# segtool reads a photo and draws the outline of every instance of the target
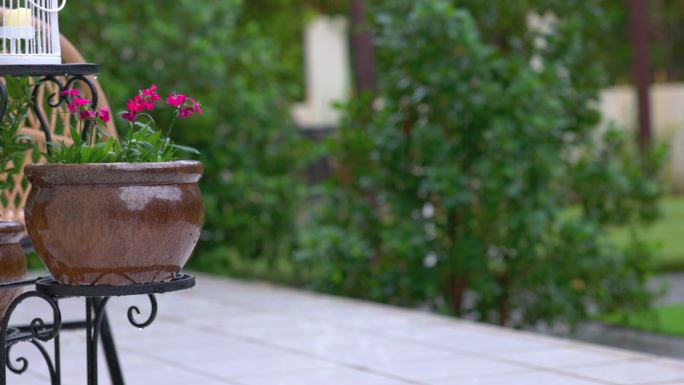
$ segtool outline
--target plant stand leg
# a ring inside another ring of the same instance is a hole
[[[105,313],[105,307],[110,297],[86,297],[86,310],[87,364],[87,385],[98,385],[98,343],[100,336],[102,323]]]
[[[93,338],[94,331],[93,324],[93,306],[91,298],[86,298],[86,349],[87,371],[87,385],[97,385],[97,338]]]
[[[54,351],[54,371],[51,375],[51,383],[54,385],[61,385],[61,342],[60,333],[58,332],[55,336],[53,341],[54,345],[53,347]],[[56,306],[59,308],[58,298],[54,298],[53,300]]]
[[[113,385],[125,385],[119,360],[112,332],[105,312],[103,316],[101,328],[101,335],[102,343],[108,366],[111,381]]]

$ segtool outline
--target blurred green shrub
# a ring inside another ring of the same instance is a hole
[[[605,78],[600,65],[590,59],[596,50],[591,37],[602,30],[601,10],[595,2],[525,1],[526,8],[509,1],[392,0],[383,3],[373,13],[378,59],[378,90],[346,105],[346,119],[338,136],[328,142],[328,151],[335,164],[335,174],[322,191],[320,204],[307,232],[303,231],[297,256],[299,263],[324,273],[311,283],[317,289],[397,304],[428,307],[456,314],[472,314],[481,320],[519,326],[561,320],[570,325],[587,318],[590,312],[648,308],[653,295],[646,286],[652,250],[635,236],[630,247],[622,251],[605,240],[606,225],[630,225],[655,218],[662,187],[658,182],[664,154],[658,149],[640,158],[617,130],[598,131],[597,93]],[[548,30],[531,30],[526,20],[535,9],[541,15],[553,11],[555,21]]]
[[[303,188],[298,173],[307,158],[307,143],[299,134],[291,121],[289,112],[293,83],[283,81],[279,46],[262,32],[255,22],[242,18],[242,0],[199,2],[192,0],[125,0],[114,2],[71,0],[60,21],[62,32],[74,42],[88,60],[101,64],[100,79],[115,111],[123,108],[132,91],[156,83],[163,94],[177,89],[202,101],[204,113],[201,119],[179,122],[174,132],[176,139],[200,150],[205,169],[202,185],[206,208],[205,231],[197,255],[192,261],[194,267],[236,273],[233,263],[260,257],[267,259],[289,254],[294,235],[294,223]],[[155,118],[163,125],[166,117],[161,114]]]
[[[348,7],[348,0],[250,0],[243,2],[243,14],[240,20],[240,25],[253,23],[257,25],[267,37],[276,41],[280,49],[278,59],[281,70],[278,80],[289,86],[289,91],[299,100],[305,99],[304,89],[305,81],[305,57],[303,39],[306,24],[317,14],[346,14]]]
[[[0,189],[12,190],[16,184],[15,176],[22,171],[25,160],[26,152],[33,149],[34,145],[30,136],[21,133],[20,129],[28,114],[29,109],[31,105],[31,89],[27,78],[7,77],[4,82],[8,92],[13,97],[8,100],[5,115],[0,123]],[[0,198],[3,206],[7,204],[7,197],[3,194]]]
[[[289,120],[290,99],[302,96],[294,62],[300,51],[290,49],[306,18],[276,10],[303,9],[300,2],[281,0],[195,2],[191,0],[125,0],[114,3],[71,0],[61,20],[62,30],[90,60],[101,64],[101,79],[113,106],[123,106],[131,90],[154,82],[163,90],[182,90],[203,101],[205,116],[177,128],[178,139],[202,151],[206,170],[203,186],[207,209],[206,230],[193,266],[217,272],[272,277],[276,270],[323,290],[410,306],[425,306],[457,314],[472,313],[482,320],[519,325],[562,320],[572,324],[586,318],[591,309],[608,312],[647,308],[652,295],[646,288],[652,250],[635,236],[631,247],[622,251],[605,240],[606,225],[630,225],[655,218],[662,189],[658,180],[664,153],[659,150],[637,158],[626,139],[616,131],[596,132],[599,116],[594,106],[606,76],[596,59],[606,24],[598,2],[557,0],[466,0],[376,1],[372,23],[377,33],[379,89],[344,106],[347,117],[340,132],[325,148],[336,164],[334,177],[319,191],[314,218],[302,232],[296,222],[306,192],[297,174],[309,157],[310,151]],[[526,19],[534,11],[557,15],[550,31],[530,31]],[[296,236],[300,244],[293,262],[291,250]],[[278,33],[288,21],[292,22],[282,37]]]

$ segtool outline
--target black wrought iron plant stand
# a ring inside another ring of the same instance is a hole
[[[0,385],[7,385],[7,369],[16,374],[22,374],[28,370],[29,362],[25,357],[12,358],[12,349],[18,344],[23,342],[32,344],[40,353],[47,365],[51,385],[61,385],[61,358],[60,331],[84,329],[86,336],[87,385],[98,384],[98,342],[102,342],[113,385],[125,385],[105,307],[112,297],[146,295],[150,304],[149,315],[142,320],[136,319],[142,314],[138,306],[129,306],[127,313],[128,321],[135,327],[142,329],[152,324],[157,314],[156,294],[188,289],[195,285],[195,277],[181,272],[173,280],[166,282],[118,286],[102,285],[77,286],[60,284],[49,277],[0,284],[0,290],[21,287],[33,287],[17,297],[10,305],[1,322],[0,337],[0,359]],[[62,92],[71,89],[78,83],[86,86],[90,92],[92,109],[97,109],[99,99],[96,86],[88,77],[98,75],[98,67],[93,64],[65,64],[63,65],[25,66],[18,65],[0,66],[0,76],[20,76],[41,77],[32,87],[33,111],[39,122],[47,143],[52,143],[52,133],[43,112],[44,101],[39,100],[40,90],[44,85],[51,83],[57,86],[57,92],[48,94],[45,103],[54,109],[67,102],[69,95]],[[40,317],[34,318],[28,325],[10,327],[13,313],[23,302],[31,298],[41,300],[48,305],[52,313],[52,320],[47,321]],[[85,304],[85,316],[83,321],[62,322],[59,299],[83,297]],[[0,122],[5,117],[10,96],[4,83],[0,81]],[[84,126],[82,134],[84,141],[88,136],[92,124]],[[51,340],[53,344],[52,354],[46,346]]]
[[[22,286],[35,286],[32,290],[23,293],[12,302],[5,315],[0,332],[0,340],[4,342],[5,348],[0,350],[0,384],[7,385],[7,369],[17,374],[22,374],[28,369],[29,363],[26,357],[12,358],[12,348],[20,342],[29,342],[37,348],[46,362],[52,385],[61,385],[61,366],[60,331],[65,330],[86,329],[87,384],[93,385],[98,383],[98,342],[102,340],[111,378],[113,384],[123,384],[124,382],[113,339],[106,314],[106,305],[112,297],[139,295],[146,295],[150,303],[149,315],[142,320],[135,319],[142,314],[137,306],[129,307],[127,313],[128,321],[135,327],[142,329],[152,324],[157,314],[156,294],[182,290],[193,287],[195,283],[194,276],[187,274],[178,274],[173,280],[166,282],[117,286],[102,285],[84,286],[75,286],[61,284],[49,278],[41,278],[4,284],[0,284],[0,290]],[[27,325],[16,327],[10,327],[12,316],[20,304],[30,298],[36,298],[46,303],[52,311],[52,320],[47,321],[39,317],[35,318]],[[85,301],[85,321],[62,322],[59,299],[83,297]],[[53,354],[49,352],[45,345],[48,341],[54,341]]]

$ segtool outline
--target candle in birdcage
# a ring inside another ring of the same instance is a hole
[[[23,65],[56,64],[61,63],[58,17],[58,13],[64,8],[67,0],[28,0],[22,1],[9,1],[9,8],[0,8],[0,65]],[[2,4],[6,7],[7,2],[3,0]],[[16,7],[21,3],[25,7]]]
[[[6,10],[4,19],[6,27],[31,27],[33,23],[33,18],[31,10],[26,8],[16,8],[18,9]]]

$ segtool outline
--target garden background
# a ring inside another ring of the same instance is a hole
[[[376,50],[376,89],[364,93],[354,92],[348,104],[339,106],[344,115],[339,128],[323,142],[309,141],[292,121],[291,105],[304,98],[303,30],[316,14],[349,14],[348,1],[265,0],[204,2],[177,0],[172,7],[162,0],[103,2],[73,0],[60,25],[89,61],[101,64],[100,79],[114,109],[123,108],[132,90],[154,83],[163,91],[182,90],[202,101],[205,115],[177,126],[177,139],[201,150],[205,173],[202,184],[206,208],[205,232],[190,267],[217,274],[260,279],[516,326],[547,324],[573,325],[601,314],[627,314],[647,312],[658,292],[647,284],[656,269],[684,267],[684,249],[677,237],[684,215],[684,202],[669,196],[662,211],[659,200],[669,192],[664,167],[667,150],[658,143],[639,154],[628,127],[599,128],[598,95],[606,86],[630,82],[630,54],[626,8],[621,1],[510,0],[400,0],[367,2],[369,18],[365,27],[372,31]],[[683,33],[684,7],[675,1],[653,1],[654,25],[662,26],[652,46],[652,61],[658,81],[679,81],[684,74],[680,45],[671,43]],[[322,158],[331,165],[330,177],[321,183],[307,183],[306,167]],[[531,30],[526,22],[530,14],[554,14],[557,28],[550,31]]]

